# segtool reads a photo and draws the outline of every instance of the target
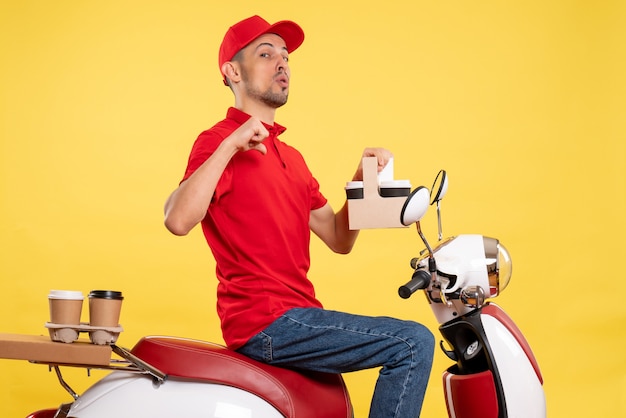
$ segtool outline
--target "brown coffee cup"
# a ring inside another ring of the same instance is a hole
[[[103,327],[118,327],[121,311],[121,307],[123,299],[122,293],[118,291],[102,290],[94,290],[89,293],[89,306],[90,326]]]
[[[50,322],[56,324],[80,325],[81,314],[84,296],[81,291],[51,290],[48,294],[50,314]]]

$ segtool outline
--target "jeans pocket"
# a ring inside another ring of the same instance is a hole
[[[263,358],[266,363],[271,363],[273,360],[272,339],[270,335],[263,333],[265,332],[260,332],[257,336],[259,340],[263,354]]]

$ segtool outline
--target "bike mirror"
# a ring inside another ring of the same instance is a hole
[[[431,205],[442,200],[445,195],[447,191],[448,185],[448,180],[447,175],[445,170],[440,170],[436,177],[431,190]]]
[[[422,219],[428,209],[430,196],[429,190],[425,186],[420,186],[411,192],[411,193],[407,198],[402,208],[400,216],[401,223],[406,226],[417,222]]]

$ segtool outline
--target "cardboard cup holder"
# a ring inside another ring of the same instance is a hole
[[[80,323],[79,325],[71,324],[59,324],[48,322],[44,325],[49,331],[50,337],[52,341],[66,343],[72,343],[78,339],[80,333],[88,333],[92,343],[98,345],[107,345],[115,343],[123,329],[121,325],[114,327],[91,326],[87,323]]]
[[[346,187],[349,221],[349,228],[353,230],[383,228],[402,228],[407,226],[401,223],[401,210],[409,195],[411,186],[409,180],[393,180],[393,165],[391,161],[379,175],[377,169],[377,157],[365,157],[362,159],[363,177],[363,182],[348,182]],[[381,176],[384,172],[386,179]]]

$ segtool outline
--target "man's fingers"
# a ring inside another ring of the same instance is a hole
[[[267,149],[265,145],[263,143],[259,142],[260,143],[252,144],[251,142],[250,147],[250,149],[259,151],[260,153],[264,155],[267,153]]]
[[[381,171],[388,162],[393,155],[390,151],[384,148],[366,148],[363,153],[363,157],[376,157],[377,159],[378,171]]]

